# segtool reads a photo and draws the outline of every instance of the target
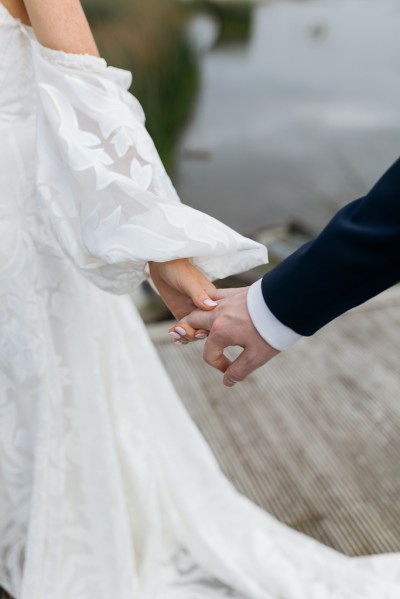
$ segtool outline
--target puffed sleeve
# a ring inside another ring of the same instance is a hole
[[[143,279],[145,267],[148,261],[162,262],[187,257],[213,281],[267,262],[267,251],[265,247],[240,235],[215,219],[181,203],[145,127],[145,117],[140,103],[128,90],[131,84],[131,72],[107,65],[104,59],[88,55],[76,55],[46,48],[32,38],[33,62],[38,94],[37,147],[37,185],[40,207],[60,246],[85,277],[104,290],[118,294],[131,292]]]

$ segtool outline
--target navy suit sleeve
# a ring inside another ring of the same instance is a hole
[[[301,335],[311,335],[332,320],[351,308],[364,302],[400,281],[400,158],[386,173],[366,196],[347,205],[338,212],[316,239],[306,244],[266,275],[262,282],[262,290],[265,301],[271,311],[281,322]]]

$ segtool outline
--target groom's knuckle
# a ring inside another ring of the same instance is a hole
[[[224,325],[222,320],[217,318],[214,322],[212,329],[212,333],[215,340],[220,340],[224,338],[225,334]]]
[[[243,370],[239,365],[238,367],[232,366],[230,369],[230,378],[236,382],[240,382],[245,379],[245,375]]]
[[[230,374],[230,379],[235,382],[238,383],[238,382],[242,382],[244,377],[234,372]]]
[[[236,383],[242,382],[246,377],[242,373],[238,373],[234,372],[230,374],[230,379]]]

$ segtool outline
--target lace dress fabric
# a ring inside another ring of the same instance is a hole
[[[143,110],[129,91],[131,73],[106,65],[104,59],[49,50],[40,45],[31,29],[12,17],[0,3],[0,569],[0,585],[17,599],[218,599],[229,596],[244,599],[400,599],[400,557],[395,555],[350,559],[281,524],[237,492],[223,476],[209,448],[184,409],[127,294],[141,282],[147,261],[188,257],[211,278],[222,277],[266,262],[266,250],[206,215],[181,204],[146,131]]]

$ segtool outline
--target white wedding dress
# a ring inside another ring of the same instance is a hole
[[[51,50],[39,45],[32,29],[11,16],[0,3],[0,585],[17,599],[219,599],[226,596],[247,599],[400,599],[400,557],[396,555],[351,559],[281,524],[237,492],[223,476],[211,452],[184,409],[127,294],[142,280],[146,262],[188,257],[211,278],[220,277],[266,262],[266,250],[209,217],[180,203],[146,131],[141,106],[127,91],[131,81],[130,73],[107,65],[103,59]]]

